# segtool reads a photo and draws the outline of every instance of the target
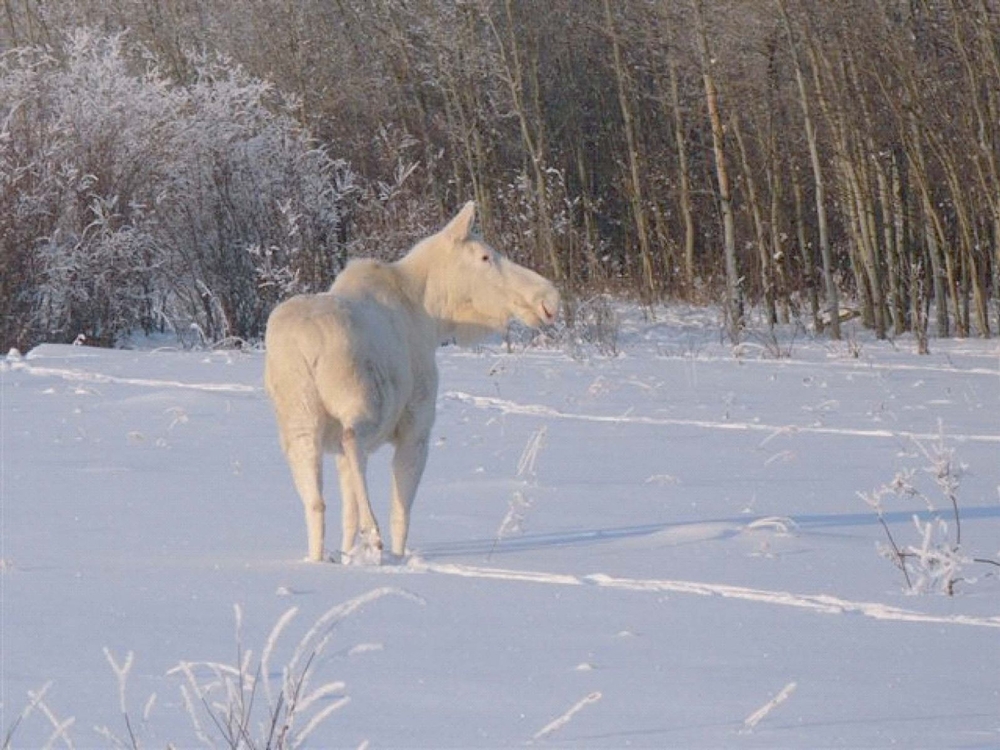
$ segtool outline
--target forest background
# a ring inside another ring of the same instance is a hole
[[[350,256],[397,257],[469,198],[479,202],[481,231],[495,247],[555,279],[566,293],[569,323],[593,300],[609,295],[649,303],[678,299],[720,306],[730,338],[738,339],[750,308],[765,326],[788,322],[838,338],[840,319],[855,314],[881,338],[912,332],[924,351],[929,336],[989,336],[1000,328],[1000,3],[991,0],[246,0],[2,0],[0,27],[0,346],[27,349],[41,341],[119,344],[132,332],[173,331],[187,341],[215,344],[258,340],[271,307],[290,293],[325,289]]]

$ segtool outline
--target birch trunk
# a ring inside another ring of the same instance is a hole
[[[786,0],[778,0],[779,7],[788,37],[799,96],[799,102],[802,110],[806,137],[814,181],[815,200],[821,258],[831,337],[835,340],[840,340],[841,336],[839,314],[839,292],[836,285],[833,260],[826,209],[826,191],[816,131],[801,61],[788,13]]]
[[[639,247],[640,257],[646,295],[653,299],[659,290],[655,275],[649,239],[648,223],[645,211],[640,162],[633,115],[628,96],[627,73],[622,59],[621,48],[615,28],[610,0],[603,0],[606,28],[611,41],[614,71],[619,105],[623,123],[629,169],[629,203],[635,227],[636,237]]]
[[[738,342],[744,323],[742,278],[739,271],[736,252],[735,225],[728,171],[726,166],[724,134],[719,109],[716,83],[711,70],[712,60],[709,48],[701,0],[693,0],[697,36],[706,101],[711,127],[719,203],[723,222],[727,294],[726,305],[727,324],[730,340],[734,343]]]

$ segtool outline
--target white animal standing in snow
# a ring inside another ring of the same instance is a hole
[[[341,272],[328,293],[296,296],[277,306],[267,322],[265,384],[274,405],[283,449],[305,509],[309,560],[320,561],[324,557],[325,507],[322,492],[322,453],[333,452],[339,474],[342,505],[342,553],[346,562],[359,553],[382,550],[381,535],[371,507],[366,481],[367,456],[382,444],[392,442],[391,552],[399,559],[405,552],[411,506],[426,462],[438,387],[435,351],[447,339],[469,344],[491,332],[502,331],[514,317],[532,328],[555,321],[560,296],[550,281],[504,257],[471,233],[476,208],[471,201],[440,231],[416,244],[406,256],[392,263],[356,259]]]

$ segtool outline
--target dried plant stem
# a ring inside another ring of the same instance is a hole
[[[539,740],[553,733],[569,723],[574,716],[587,705],[599,701],[602,697],[601,692],[592,692],[580,700],[565,712],[533,735],[533,740]]]
[[[777,707],[788,699],[797,687],[797,683],[793,681],[789,683],[772,699],[758,709],[744,720],[744,732],[752,731],[756,726],[759,723]]]
[[[898,546],[895,541],[887,523],[881,513],[878,513],[878,519],[883,528],[896,557],[900,568],[905,578],[908,590],[912,590],[913,586],[906,567],[906,559],[907,553],[903,552]]]

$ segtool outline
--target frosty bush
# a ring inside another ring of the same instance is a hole
[[[270,86],[221,59],[191,58],[192,79],[184,86],[170,84],[147,54],[129,62],[121,36],[104,36],[82,29],[69,36],[59,59],[41,49],[18,49],[0,57],[0,333],[3,347],[28,348],[39,340],[71,341],[81,334],[98,343],[112,344],[131,329],[199,330],[205,339],[258,337],[272,304],[289,293],[326,287],[343,262],[341,209],[351,172],[312,141],[290,114],[290,106]]]
[[[212,661],[180,661],[166,676],[179,679],[180,702],[166,703],[167,711],[180,707],[187,715],[194,736],[179,744],[163,743],[156,735],[151,719],[157,706],[157,693],[148,696],[139,715],[130,711],[128,681],[136,659],[132,650],[119,660],[108,646],[102,650],[116,680],[118,705],[126,736],[120,736],[108,726],[93,726],[93,732],[107,742],[106,747],[137,750],[143,747],[194,747],[193,737],[206,747],[236,750],[293,750],[303,745],[313,733],[350,700],[344,682],[332,681],[315,684],[338,625],[371,603],[392,595],[423,606],[424,600],[399,588],[380,587],[346,600],[321,614],[287,654],[284,665],[271,668],[272,660],[285,650],[280,642],[300,609],[292,606],[279,617],[258,654],[243,647],[242,608],[236,605],[236,660],[232,663]],[[28,691],[28,703],[0,736],[0,750],[13,750],[16,736],[31,724],[40,724],[50,734],[45,749],[61,743],[68,748],[76,747],[72,733],[80,729],[75,717],[58,716],[46,696],[53,684],[50,680],[38,690]],[[175,732],[180,725],[167,714],[165,724]]]
[[[923,490],[918,472],[912,469],[899,470],[891,482],[882,485],[869,492],[858,492],[859,496],[876,512],[888,543],[878,545],[878,554],[890,560],[902,571],[908,593],[938,592],[953,595],[959,582],[971,580],[962,572],[975,562],[1000,567],[1000,560],[971,556],[962,549],[961,516],[958,497],[962,477],[967,467],[956,458],[954,449],[945,445],[943,435],[930,446],[916,440],[917,447],[927,461],[922,473],[935,488],[937,493]],[[922,503],[930,517],[925,521],[915,513],[912,518],[917,538],[916,543],[898,544],[885,518],[884,501],[889,498],[910,499]],[[933,494],[939,494],[949,505],[952,524],[939,514],[932,499]]]
[[[575,357],[582,357],[582,353],[588,345],[593,346],[600,355],[614,358],[620,354],[619,338],[621,325],[613,306],[613,301],[609,295],[600,294],[586,299],[574,298],[568,299],[565,305],[567,338],[570,347]]]

